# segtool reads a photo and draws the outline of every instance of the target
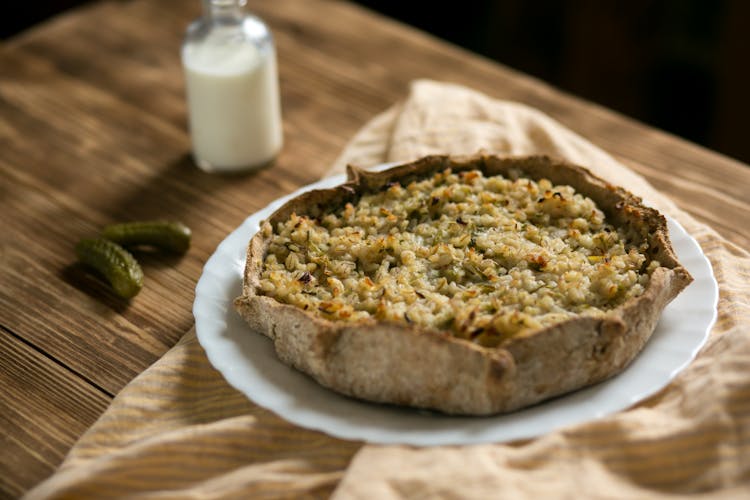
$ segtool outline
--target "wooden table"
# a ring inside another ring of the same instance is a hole
[[[51,473],[77,438],[97,419],[120,389],[173,345],[192,324],[193,290],[204,264],[219,242],[247,216],[279,196],[319,178],[355,131],[375,114],[405,96],[409,81],[420,76],[462,83],[497,97],[522,101],[539,108],[616,155],[691,213],[742,247],[749,248],[750,167],[555,90],[545,84],[348,3],[325,0],[252,1],[249,7],[270,23],[278,45],[286,146],[274,167],[245,177],[202,174],[190,161],[182,74],[178,54],[186,23],[198,16],[199,2],[175,0],[103,1],[58,18],[0,45],[0,228],[0,496],[16,497]],[[103,225],[116,221],[170,217],[184,221],[194,230],[193,246],[185,258],[143,257],[147,286],[130,304],[117,299],[102,284],[74,264],[73,246],[79,238],[95,234]]]

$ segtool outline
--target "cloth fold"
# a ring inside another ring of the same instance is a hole
[[[290,498],[307,497],[364,498],[580,498],[672,498],[683,495],[735,498],[750,493],[750,339],[747,332],[750,308],[750,255],[687,215],[645,181],[597,147],[540,112],[523,104],[500,101],[461,86],[425,80],[414,81],[406,99],[372,119],[351,141],[330,171],[340,173],[348,162],[364,168],[388,161],[407,161],[432,153],[470,154],[480,151],[501,154],[549,153],[583,165],[609,181],[624,186],[679,221],[696,238],[712,264],[720,289],[719,316],[707,345],[698,356],[666,389],[632,408],[604,418],[517,443],[423,448],[371,445],[338,439],[296,426],[252,403],[228,385],[209,363],[192,330],[163,357],[124,388],[101,418],[75,445],[57,472],[30,492],[28,498]]]

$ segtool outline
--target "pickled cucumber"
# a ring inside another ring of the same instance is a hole
[[[149,246],[171,252],[183,254],[189,249],[191,237],[191,230],[182,223],[165,221],[141,221],[116,224],[106,226],[102,232],[102,237],[126,247]]]
[[[89,238],[80,240],[74,249],[80,262],[93,268],[103,275],[111,285],[117,295],[123,298],[132,298],[140,291],[143,285],[143,273],[139,264],[129,252],[116,243],[102,238]]]

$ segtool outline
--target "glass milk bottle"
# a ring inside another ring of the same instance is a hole
[[[282,145],[282,126],[275,50],[271,32],[262,20],[243,11],[246,0],[203,0],[204,16],[189,26],[182,49],[182,61],[185,73],[189,121],[194,160],[201,169],[211,172],[225,172],[249,170],[264,166],[276,156]]]

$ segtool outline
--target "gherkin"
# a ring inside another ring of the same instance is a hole
[[[143,246],[151,246],[166,251],[183,254],[189,249],[191,237],[191,230],[182,223],[165,221],[141,221],[116,224],[106,226],[102,232],[102,237],[126,247]]]
[[[143,285],[143,273],[139,264],[131,254],[117,243],[101,238],[89,238],[80,240],[74,249],[80,262],[94,269],[106,278],[118,296],[128,299],[138,294]]]

